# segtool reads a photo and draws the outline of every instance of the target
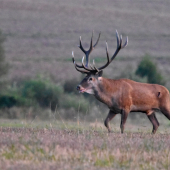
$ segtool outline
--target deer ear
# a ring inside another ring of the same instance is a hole
[[[103,73],[103,70],[101,70],[97,73],[99,77],[101,77]]]

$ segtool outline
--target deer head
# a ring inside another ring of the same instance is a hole
[[[72,52],[72,60],[75,66],[76,70],[84,74],[88,74],[87,75],[81,82],[80,85],[77,86],[77,90],[80,92],[84,93],[84,92],[92,94],[94,94],[95,89],[98,88],[99,82],[100,84],[101,78],[100,78],[102,75],[104,67],[105,68],[110,64],[117,55],[120,50],[127,46],[128,42],[128,37],[127,37],[125,42],[122,46],[122,34],[120,37],[116,29],[117,47],[115,52],[113,55],[110,60],[108,49],[108,45],[106,41],[106,47],[107,63],[102,66],[98,68],[95,65],[94,59],[93,61],[93,65],[92,65],[89,63],[90,59],[90,54],[94,48],[95,48],[98,43],[100,36],[100,32],[96,42],[94,46],[93,43],[93,32],[92,34],[90,46],[89,50],[86,51],[82,46],[81,37],[80,38],[80,43],[79,48],[83,51],[86,56],[86,64],[84,64],[84,56],[83,56],[81,65],[77,64],[74,59],[74,52]]]

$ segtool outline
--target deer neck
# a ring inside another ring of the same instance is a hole
[[[110,80],[102,77],[100,77],[99,76],[98,81],[97,85],[94,87],[94,95],[96,98],[97,99],[103,103],[108,104],[106,105],[110,105],[111,103],[111,99],[112,101],[111,96],[111,92],[113,91],[112,87],[113,88],[113,86],[111,86],[111,84]]]

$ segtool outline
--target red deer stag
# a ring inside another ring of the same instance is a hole
[[[76,70],[82,73],[86,74],[86,76],[77,87],[77,90],[82,93],[87,92],[85,93],[93,94],[98,100],[107,105],[110,110],[104,122],[105,125],[109,132],[111,131],[109,125],[109,121],[113,119],[116,114],[121,113],[121,125],[120,123],[121,133],[125,132],[124,131],[125,124],[128,114],[131,112],[142,112],[146,114],[154,127],[152,131],[153,135],[157,131],[159,124],[154,111],[161,111],[170,121],[170,102],[169,91],[163,86],[156,84],[150,84],[137,82],[127,79],[121,79],[115,80],[102,77],[103,69],[107,67],[112,61],[116,56],[121,49],[127,46],[128,42],[128,36],[124,44],[122,44],[122,36],[118,37],[120,36],[116,30],[117,44],[117,48],[111,59],[109,57],[107,41],[106,43],[106,47],[107,63],[104,65],[98,68],[96,66],[93,59],[93,66],[89,64],[89,56],[92,51],[98,43],[100,36],[100,34],[94,46],[93,45],[93,34],[92,34],[90,46],[89,50],[87,51],[82,47],[81,36],[80,39],[80,43],[79,48],[85,53],[86,57],[86,64],[84,64],[84,56],[82,59],[82,64],[80,65],[77,64],[74,59],[74,54],[72,51],[72,59],[75,66]]]

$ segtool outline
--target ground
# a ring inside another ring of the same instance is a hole
[[[101,169],[133,169],[137,170],[164,169],[168,170],[170,166],[170,141],[169,126],[164,126],[157,134],[153,135],[150,133],[151,129],[138,125],[127,125],[127,128],[124,134],[121,134],[117,125],[111,125],[115,132],[108,134],[102,123],[98,122],[92,123],[82,122],[72,122],[66,121],[62,122],[58,121],[45,122],[37,121],[34,122],[26,120],[0,120],[0,127],[0,169],[11,169],[15,170],[24,169],[45,169],[43,170],[62,169],[68,170],[75,169],[90,169],[94,170]]]

